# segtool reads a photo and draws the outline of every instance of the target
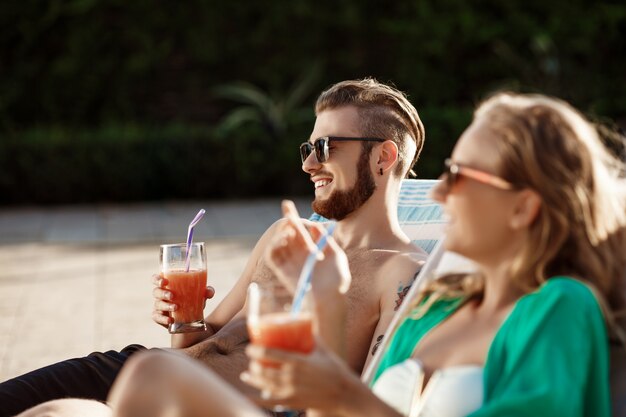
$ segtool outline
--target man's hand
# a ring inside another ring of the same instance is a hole
[[[154,274],[152,278],[154,286],[153,293],[153,297],[155,298],[152,316],[154,322],[166,328],[173,322],[173,318],[171,316],[171,312],[176,310],[177,304],[175,303],[174,294],[166,288],[168,284],[168,280],[160,275]],[[212,286],[207,286],[205,292],[205,305],[207,299],[211,299],[214,295],[215,292]]]

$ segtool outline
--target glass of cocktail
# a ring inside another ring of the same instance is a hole
[[[207,268],[204,242],[190,244],[189,264],[187,266],[187,247],[186,243],[161,245],[159,259],[161,276],[167,279],[166,287],[173,295],[173,302],[178,306],[171,314],[174,320],[169,326],[169,333],[183,333],[206,330],[203,313],[207,280]]]
[[[248,289],[247,325],[251,343],[261,346],[303,353],[309,353],[313,351],[315,345],[313,331],[313,322],[309,296],[307,296],[298,312],[291,312],[291,305],[294,296],[281,285],[270,282],[253,282]],[[270,361],[263,361],[260,365],[268,367],[277,367],[277,364]],[[261,391],[262,398],[269,399],[272,394],[268,391]],[[274,411],[285,411],[281,406],[275,406]]]

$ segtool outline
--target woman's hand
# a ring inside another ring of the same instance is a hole
[[[316,349],[309,355],[268,348],[256,345],[249,345],[245,351],[251,360],[249,370],[241,374],[241,379],[246,383],[261,390],[271,396],[262,396],[256,400],[261,406],[268,407],[280,405],[290,409],[299,409],[312,408],[326,412],[336,412],[342,409],[343,401],[354,401],[344,395],[348,386],[352,384],[361,384],[360,380],[347,366],[344,362],[324,347],[318,339]],[[279,367],[265,367],[261,365],[262,361],[271,361],[277,363]]]
[[[295,290],[300,273],[307,258],[312,253],[317,252],[316,243],[326,231],[320,224],[309,222],[305,225],[300,217],[292,201],[283,201],[282,208],[285,221],[277,232],[266,253],[266,263],[284,285],[292,291]],[[316,299],[336,292],[345,293],[349,287],[351,279],[346,255],[333,238],[329,236],[326,248],[318,255],[318,260],[313,270],[312,285],[313,292]]]
[[[152,318],[154,322],[166,328],[174,321],[170,314],[179,307],[175,303],[174,294],[166,288],[168,284],[168,280],[160,275],[154,274],[152,278],[154,286],[153,291],[153,296],[155,300],[152,314]],[[215,292],[212,286],[207,286],[205,292],[205,301],[213,297]]]

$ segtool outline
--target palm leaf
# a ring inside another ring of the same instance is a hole
[[[294,84],[285,101],[285,108],[287,112],[300,106],[312,92],[320,78],[324,65],[319,61],[312,64],[308,69]]]
[[[237,102],[248,104],[258,107],[262,111],[266,111],[273,105],[271,97],[259,88],[247,82],[237,82],[216,87],[213,91],[216,96]]]
[[[258,110],[252,106],[247,106],[234,109],[225,116],[224,117],[216,128],[219,134],[224,135],[233,131],[248,123],[261,123],[263,120]]]

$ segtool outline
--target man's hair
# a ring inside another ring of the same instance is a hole
[[[340,82],[323,91],[318,98],[315,109],[316,116],[325,110],[349,106],[356,107],[359,115],[361,134],[367,137],[379,137],[383,139],[391,140],[397,144],[399,152],[397,166],[394,173],[402,177],[406,176],[409,171],[417,161],[423,146],[425,135],[424,127],[415,108],[408,100],[405,94],[393,87],[383,84],[372,78],[366,78],[361,80],[349,80]],[[372,143],[364,142],[363,146],[370,149],[374,147]]]

